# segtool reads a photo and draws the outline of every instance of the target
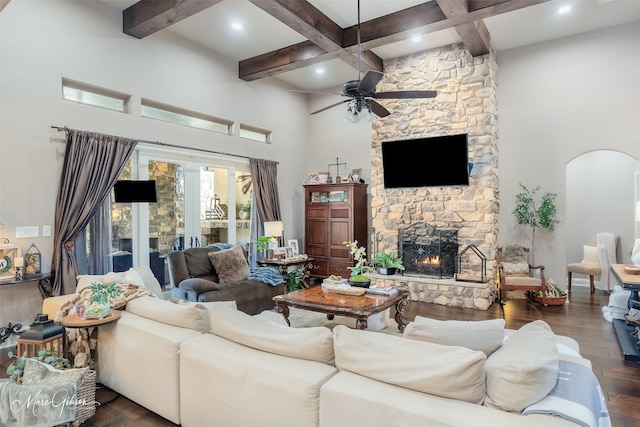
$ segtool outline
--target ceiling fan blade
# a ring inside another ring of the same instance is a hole
[[[384,107],[383,106],[372,99],[368,99],[367,102],[370,106],[372,112],[378,116],[381,117],[385,117],[390,115],[390,112]]]
[[[383,73],[377,72],[379,71],[369,70],[365,75],[358,85],[358,92],[365,94],[368,94],[374,91],[377,84],[383,77]]]
[[[352,101],[350,100],[352,99],[347,99],[334,104],[333,104],[318,110],[311,113],[309,114],[311,115],[319,113],[329,109],[340,105],[346,102]]]
[[[332,92],[316,91],[302,90],[294,89],[290,89],[287,91],[294,92],[302,93],[315,94],[334,95],[344,96],[344,94],[339,92]]]
[[[437,96],[437,91],[419,90],[413,90],[411,91],[401,91],[379,92],[375,93],[370,96],[378,99],[401,99],[424,98],[433,98]]]

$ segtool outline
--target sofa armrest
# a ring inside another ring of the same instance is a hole
[[[42,307],[42,313],[47,314],[50,320],[55,319],[58,312],[62,306],[66,303],[72,298],[76,296],[73,292],[72,294],[50,297],[44,299]]]
[[[169,271],[170,284],[175,288],[184,280],[189,278],[190,276],[185,257],[183,251],[174,251],[167,254],[168,273]]]
[[[173,299],[183,299],[189,301],[197,302],[199,294],[206,292],[220,290],[221,288],[220,284],[209,280],[198,278],[190,278],[180,282],[179,286],[173,289]]]

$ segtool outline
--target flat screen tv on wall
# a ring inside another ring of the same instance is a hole
[[[463,186],[469,185],[468,134],[460,134],[407,140],[387,141],[381,143],[384,184],[385,188]]]
[[[115,183],[114,188],[115,203],[153,202],[157,202],[156,187],[156,182],[153,180],[140,181],[142,180],[122,180]]]

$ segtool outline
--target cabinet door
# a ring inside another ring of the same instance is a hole
[[[329,228],[328,232],[329,236],[329,257],[339,259],[343,261],[350,261],[350,250],[344,243],[353,239],[353,229],[351,217],[351,209],[348,207],[333,207],[330,209]]]
[[[307,210],[306,225],[305,223],[306,230],[305,253],[312,257],[318,257],[323,258],[327,256],[327,211],[326,207],[320,206],[310,206]]]

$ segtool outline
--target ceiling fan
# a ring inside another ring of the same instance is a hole
[[[381,117],[385,117],[391,114],[389,111],[374,99],[403,99],[426,98],[433,98],[437,95],[437,91],[425,90],[391,91],[381,92],[376,92],[375,88],[379,82],[383,77],[383,73],[373,70],[369,70],[361,80],[354,80],[345,82],[342,86],[342,93],[339,95],[349,98],[310,113],[311,115],[316,114],[345,103],[348,103],[348,109],[345,118],[354,123],[359,121],[361,112],[370,122],[375,120],[371,113]],[[360,68],[361,62],[360,15],[360,0],[358,0],[357,7],[358,19],[357,30],[358,56],[358,78],[361,74]]]

